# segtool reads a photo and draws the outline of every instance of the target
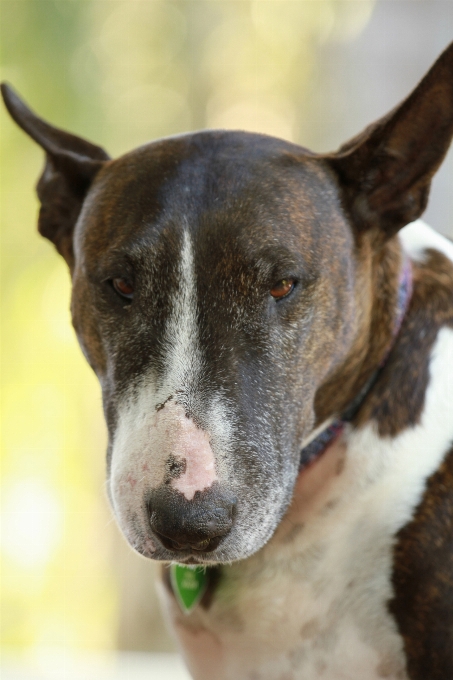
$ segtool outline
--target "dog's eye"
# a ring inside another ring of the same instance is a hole
[[[134,292],[134,287],[132,283],[126,279],[122,278],[116,278],[111,281],[114,290],[121,296],[129,300],[132,300]]]
[[[287,296],[291,293],[294,288],[295,284],[295,280],[290,278],[286,279],[283,279],[276,284],[270,291],[271,296],[275,299],[278,300]]]

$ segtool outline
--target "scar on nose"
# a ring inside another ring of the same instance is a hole
[[[173,399],[173,395],[170,395],[164,402],[156,404],[155,408],[157,412],[158,412],[163,409],[166,404],[171,400]]]
[[[169,485],[172,479],[177,479],[186,472],[187,463],[185,458],[177,458],[171,454],[166,462],[165,467],[165,483]]]

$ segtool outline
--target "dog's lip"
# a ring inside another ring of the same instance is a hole
[[[146,548],[144,544],[140,546],[132,545],[143,557],[160,561],[165,561],[186,564],[201,565],[206,566],[209,564],[216,564],[217,562],[214,555],[216,551],[207,552],[197,551],[189,548],[181,550],[171,550],[162,545],[154,536],[150,536],[148,540],[151,540],[156,547],[151,551]]]
[[[205,566],[209,564],[217,563],[215,559],[213,559],[212,553],[207,553],[205,554],[189,550],[179,551],[173,551],[165,550],[166,555],[162,559],[182,564],[201,565]]]
[[[193,556],[192,555],[185,558],[179,558],[178,560],[174,560],[179,563],[191,565],[202,565],[207,564]]]
[[[201,566],[205,567],[219,563],[214,560],[210,559],[204,559],[198,555],[190,554],[185,555],[176,553],[172,555],[163,556],[162,561],[170,563],[175,563],[194,566]]]
[[[171,562],[175,562],[183,564],[206,565],[209,563],[213,563],[212,557],[212,553],[207,553],[205,558],[202,553],[189,550],[177,551],[171,551],[164,548],[160,550],[158,549],[150,550],[145,546],[133,544],[131,542],[132,547],[144,557],[155,560],[156,559]]]

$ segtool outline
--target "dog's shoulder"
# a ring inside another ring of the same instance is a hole
[[[412,521],[398,533],[394,556],[393,586],[395,595],[390,604],[390,609],[396,620],[404,641],[409,677],[414,680],[444,680],[453,676],[453,446],[441,466],[429,479],[425,493]]]
[[[355,482],[365,492],[355,497],[354,504],[361,509],[361,517],[369,520],[370,543],[363,545],[362,555],[370,554],[380,546],[391,553],[389,610],[403,641],[408,677],[412,680],[443,680],[453,677],[453,244],[418,220],[404,229],[400,236],[404,250],[412,261],[413,291],[411,302],[398,338],[377,381],[358,414],[348,438],[348,469],[354,468],[354,476],[349,479],[349,493]],[[373,572],[373,566],[368,562],[368,582]],[[369,608],[373,599],[367,596]]]
[[[404,640],[408,673],[411,680],[442,680],[453,677],[453,323],[453,243],[436,233],[420,220],[400,232],[403,246],[414,262],[414,296],[406,330],[407,340],[402,351],[406,357],[406,381],[402,370],[396,368],[397,378],[402,389],[396,390],[396,400],[401,399],[403,406],[394,406],[399,418],[411,426],[434,431],[434,440],[420,444],[431,447],[431,456],[441,459],[441,464],[427,480],[425,490],[412,519],[398,532],[394,553],[393,585],[394,597],[389,606]],[[415,465],[421,452],[416,445],[413,451]],[[444,431],[444,441],[436,441],[435,435]],[[435,398],[436,406],[430,410],[429,401]]]

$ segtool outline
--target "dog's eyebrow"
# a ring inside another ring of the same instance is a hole
[[[296,253],[280,245],[277,246],[273,245],[258,250],[253,253],[249,252],[255,262],[257,267],[264,273],[273,274],[277,271],[283,274],[295,274],[298,272],[303,272],[307,267],[307,263],[302,253]]]
[[[94,279],[98,279],[115,276],[126,275],[132,278],[143,260],[143,253],[141,259],[138,254],[128,249],[115,249],[102,254],[97,259],[90,268],[89,276]],[[152,268],[153,261],[151,258],[147,268]]]
[[[113,267],[120,266],[133,267],[137,258],[134,256],[134,252],[129,249],[116,248],[100,254],[96,262],[96,270],[102,271]]]
[[[148,269],[152,269],[159,256],[163,249],[168,248],[174,253],[176,257],[180,250],[181,246],[179,240],[181,235],[168,233],[164,235],[155,231],[150,231],[145,234],[137,234],[132,237],[128,236],[127,242],[112,246],[96,258],[95,271],[103,272],[107,269],[118,267],[128,267],[132,269],[145,266]]]

